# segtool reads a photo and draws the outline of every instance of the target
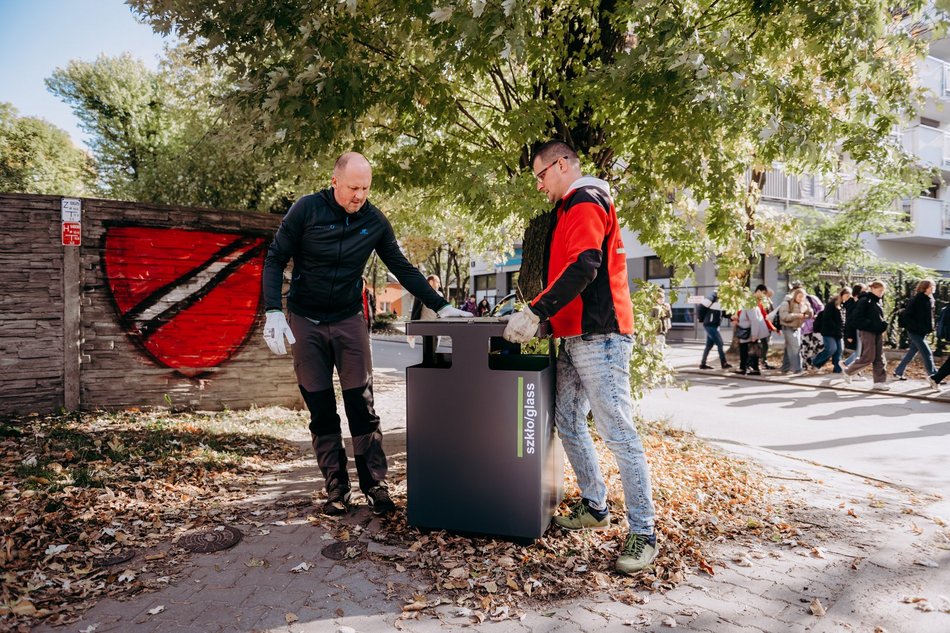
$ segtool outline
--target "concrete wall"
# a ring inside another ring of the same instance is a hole
[[[113,409],[152,405],[214,409],[273,405],[302,406],[290,356],[277,357],[268,350],[259,336],[262,324],[260,279],[265,251],[279,222],[279,216],[82,199],[80,247],[61,244],[61,197],[5,194],[0,195],[0,413],[50,412],[59,409]]]

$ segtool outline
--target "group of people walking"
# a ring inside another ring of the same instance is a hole
[[[765,285],[758,285],[754,291],[756,307],[739,310],[735,315],[725,315],[715,293],[704,299],[699,308],[698,316],[706,331],[706,344],[700,365],[700,369],[713,369],[706,361],[713,347],[717,348],[722,369],[729,368],[720,331],[721,319],[729,317],[734,327],[734,335],[739,344],[740,364],[737,373],[760,376],[762,369],[775,369],[766,360],[772,333],[781,332],[784,342],[784,352],[780,371],[791,374],[818,373],[830,362],[832,379],[839,378],[849,383],[865,369],[871,366],[874,390],[890,390],[882,341],[888,326],[883,306],[886,284],[878,279],[867,284],[859,283],[850,288],[842,288],[825,303],[807,292],[801,283],[793,283],[789,292],[777,306],[772,303],[773,292]],[[920,355],[931,388],[939,392],[941,383],[950,373],[950,358],[937,370],[927,337],[935,331],[935,282],[929,278],[919,281],[911,301],[898,313],[898,325],[906,332],[909,348],[892,374],[892,380],[906,381],[905,371],[915,356]],[[950,310],[946,310],[938,324],[948,332],[939,332],[946,339],[950,333]]]

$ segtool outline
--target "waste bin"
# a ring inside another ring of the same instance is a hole
[[[416,527],[500,536],[522,541],[542,536],[563,496],[563,452],[554,430],[554,354],[520,354],[520,348],[501,339],[506,323],[497,319],[481,318],[407,322],[407,335],[423,335],[423,362],[407,368],[407,522]],[[435,350],[436,337],[451,338],[451,353]]]

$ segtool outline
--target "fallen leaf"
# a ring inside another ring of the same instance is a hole
[[[136,577],[135,573],[131,570],[125,570],[120,574],[118,578],[118,582],[132,582]]]
[[[147,611],[148,615],[156,615],[162,613],[167,608],[163,605],[159,605]]]
[[[662,619],[662,624],[670,628],[677,628],[678,624],[675,618],[671,616],[668,616]]]
[[[245,562],[245,566],[250,567],[264,567],[267,563],[261,559],[252,558]]]
[[[63,552],[68,549],[69,545],[67,544],[62,544],[58,545],[51,545],[46,548],[44,555],[48,557],[56,555]]]
[[[313,565],[305,561],[290,569],[291,573],[299,573],[307,571],[313,567]]]
[[[414,612],[421,611],[425,609],[429,606],[427,602],[423,601],[415,601],[408,604],[402,606],[402,612]]]
[[[825,559],[825,554],[821,547],[814,547],[811,551],[811,555],[816,558]]]
[[[820,617],[825,615],[826,611],[821,602],[817,597],[811,601],[810,606],[810,612],[815,616]]]
[[[299,621],[299,617],[295,613],[287,612],[284,617],[285,621],[288,625],[293,623]]]

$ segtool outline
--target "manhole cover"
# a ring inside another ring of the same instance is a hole
[[[193,532],[182,536],[178,543],[182,547],[189,551],[199,553],[208,553],[227,549],[237,544],[243,537],[242,531],[230,526],[219,526],[213,529]]]
[[[367,547],[366,543],[355,540],[350,540],[331,544],[323,548],[321,552],[323,556],[332,560],[356,559],[362,556],[365,552]]]
[[[96,566],[101,567],[107,567],[121,564],[134,558],[134,550],[128,548],[127,550],[115,552],[110,554],[97,557],[93,561]]]

